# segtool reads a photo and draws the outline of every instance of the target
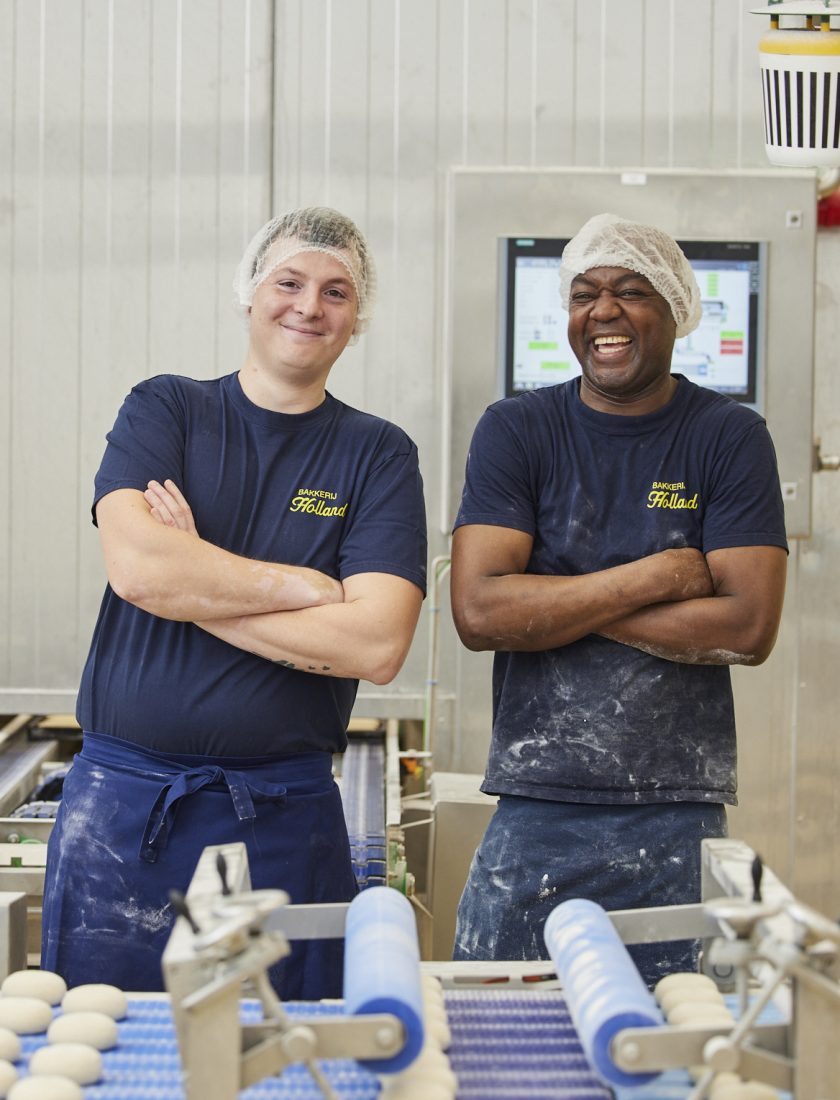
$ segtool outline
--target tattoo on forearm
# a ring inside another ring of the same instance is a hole
[[[297,666],[292,662],[287,659],[271,659],[272,663],[276,663],[282,667],[292,670],[296,670]],[[322,665],[319,670],[317,666],[309,665],[307,668],[308,671],[313,671],[330,672],[330,666],[326,665]]]

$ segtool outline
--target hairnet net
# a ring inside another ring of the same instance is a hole
[[[560,276],[561,297],[568,311],[572,280],[592,268],[605,267],[623,268],[642,274],[669,305],[676,323],[676,338],[685,336],[696,328],[702,316],[701,296],[692,268],[676,241],[666,233],[654,227],[625,220],[611,214],[603,214],[590,218],[565,248],[561,259]]]
[[[310,207],[296,210],[270,220],[253,237],[238,266],[234,279],[236,301],[243,314],[247,314],[257,288],[274,271],[294,256],[303,252],[325,253],[341,262],[352,280],[358,303],[357,319],[354,328],[354,337],[365,331],[372,315],[376,293],[376,278],[374,262],[365,239],[354,223],[336,210],[325,207]]]

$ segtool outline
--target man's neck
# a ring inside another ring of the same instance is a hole
[[[652,413],[670,402],[676,391],[679,381],[669,374],[662,382],[647,392],[633,397],[623,396],[615,396],[595,390],[582,379],[579,390],[580,398],[583,403],[597,411],[620,416],[637,416]]]
[[[238,375],[241,388],[248,399],[257,406],[271,411],[289,414],[299,414],[309,412],[321,405],[325,399],[325,379],[319,379],[298,384],[262,369],[247,358]]]

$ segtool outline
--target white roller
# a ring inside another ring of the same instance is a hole
[[[595,903],[584,899],[574,899],[559,904],[549,916],[544,929],[545,943],[563,987],[569,1010],[590,1063],[606,1083],[624,1085],[641,1085],[658,1077],[657,1073],[629,1074],[612,1061],[611,1043],[617,1033],[626,1027],[653,1027],[662,1025],[664,1021],[659,1010],[606,912]]]

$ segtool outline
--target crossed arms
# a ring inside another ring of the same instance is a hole
[[[394,678],[406,658],[423,601],[418,587],[403,578],[385,573],[360,573],[341,582],[310,568],[251,560],[228,552],[200,538],[187,502],[171,480],[163,485],[153,481],[145,494],[135,489],[117,489],[100,499],[96,511],[109,582],[117,595],[147,612],[168,619],[191,622],[233,646],[290,667],[317,674],[363,679],[382,685]]]
[[[533,542],[532,535],[514,529],[485,525],[464,525],[454,533],[451,588],[454,620],[462,642],[472,650],[538,651],[567,645],[592,632],[674,662],[694,664],[761,664],[773,648],[781,616],[786,570],[786,551],[774,546],[751,546],[711,551],[706,555],[692,548],[666,550],[610,569],[577,576],[544,576],[525,573]]]

